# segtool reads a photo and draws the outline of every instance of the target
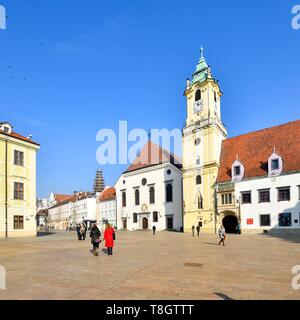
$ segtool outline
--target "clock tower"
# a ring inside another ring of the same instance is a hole
[[[215,80],[203,54],[203,48],[201,48],[201,57],[191,80],[187,79],[186,88],[184,94],[187,99],[187,117],[185,126],[183,130],[183,189],[184,211],[184,228],[186,232],[190,232],[192,227],[200,225],[202,231],[212,233],[216,231],[215,212],[215,197],[214,186],[218,172],[222,142],[227,136],[227,131],[221,120],[221,99],[222,93],[220,89],[218,81]]]

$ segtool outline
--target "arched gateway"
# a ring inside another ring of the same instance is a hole
[[[238,218],[233,214],[228,214],[223,218],[222,223],[226,231],[226,233],[236,233],[236,229],[238,224]]]

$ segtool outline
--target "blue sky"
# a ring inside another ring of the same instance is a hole
[[[10,120],[17,132],[27,135],[31,133],[42,146],[38,156],[38,197],[48,196],[51,191],[69,193],[75,190],[91,190],[97,164],[95,156],[97,148],[96,133],[101,128],[117,128],[119,120],[127,120],[130,128],[182,128],[185,119],[186,103],[183,94],[186,78],[191,76],[199,59],[201,44],[205,49],[205,56],[224,93],[222,101],[222,117],[230,136],[279,124],[300,118],[299,98],[300,90],[300,32],[291,28],[291,9],[298,1],[276,0],[253,1],[193,0],[187,1],[153,0],[110,1],[94,0],[79,1],[69,0],[0,0],[7,10],[7,31],[0,30],[0,120]],[[107,186],[115,183],[124,166],[104,166],[104,172]]]

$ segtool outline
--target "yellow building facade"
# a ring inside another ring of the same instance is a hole
[[[40,147],[37,143],[33,142],[30,137],[26,138],[12,131],[12,126],[6,122],[0,123],[0,238],[37,236],[36,219],[36,154]]]
[[[220,157],[222,142],[227,137],[227,131],[221,120],[221,99],[222,93],[218,83],[213,77],[210,68],[207,64],[203,54],[203,49],[201,49],[201,57],[193,76],[193,80],[187,80],[185,94],[187,101],[187,117],[185,126],[183,130],[183,189],[184,211],[184,232],[191,232],[192,227],[200,226],[202,232],[212,233],[216,232],[215,209],[216,211],[216,198],[214,186],[217,178],[220,161]]]

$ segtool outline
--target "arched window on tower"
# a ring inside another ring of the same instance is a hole
[[[201,90],[197,90],[195,96],[195,101],[197,101],[201,100]]]
[[[216,104],[217,101],[217,94],[214,90],[214,100]]]
[[[149,192],[149,200],[150,204],[154,204],[155,202],[155,189],[154,187],[150,187]]]
[[[202,179],[201,175],[197,175],[196,180],[196,184],[199,185],[202,183]]]
[[[136,189],[135,192],[135,204],[136,206],[140,205],[140,193],[138,189]]]
[[[166,187],[166,202],[172,202],[173,200],[173,188],[172,184],[168,184]]]

